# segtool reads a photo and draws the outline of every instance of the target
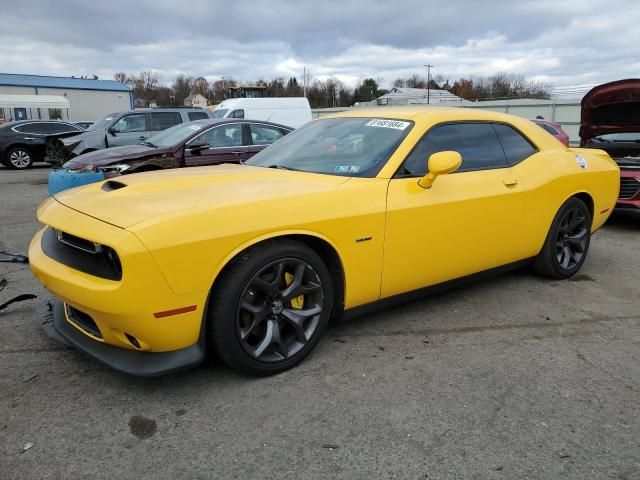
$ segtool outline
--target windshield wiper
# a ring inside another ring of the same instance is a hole
[[[157,148],[157,146],[152,143],[148,141],[145,141],[141,143],[144,145],[147,146],[154,148]]]
[[[610,140],[609,140],[596,136],[597,137],[593,137],[592,140],[595,140],[599,142],[606,143],[610,143]]]
[[[281,169],[292,171],[302,171],[302,170],[291,167],[280,165],[272,164],[274,165],[270,165],[266,166],[266,168],[270,168]]]

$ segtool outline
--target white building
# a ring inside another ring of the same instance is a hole
[[[199,93],[192,93],[187,97],[185,98],[184,103],[185,106],[197,108],[197,107],[201,108],[206,109],[208,105],[208,102],[206,97]]]
[[[25,105],[17,107],[15,102],[4,102],[11,107],[0,107],[0,119],[7,121],[25,119],[40,119],[61,118],[72,121],[94,121],[109,113],[129,110],[134,107],[133,91],[130,87],[114,80],[87,79],[68,77],[59,77],[0,73],[0,94],[5,98],[11,95],[20,96]],[[62,97],[68,101],[68,108],[49,108],[37,106],[42,103],[36,96]]]
[[[375,100],[375,104],[382,106],[396,106],[427,103],[432,104],[449,104],[447,105],[460,104],[463,99],[446,90],[438,89],[402,88],[398,87],[394,87],[386,94],[379,97]]]

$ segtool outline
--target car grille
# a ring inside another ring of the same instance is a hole
[[[631,199],[637,195],[640,191],[640,181],[635,178],[626,177],[622,177],[620,181],[620,190],[619,199]]]
[[[82,330],[91,335],[97,338],[103,338],[101,333],[96,323],[89,315],[66,304],[65,304],[67,316],[70,322],[71,322]]]
[[[64,265],[85,273],[105,279],[118,281],[122,279],[122,270],[120,260],[116,252],[112,248],[94,243],[89,241],[48,227],[43,234],[41,245],[44,253],[49,257]]]

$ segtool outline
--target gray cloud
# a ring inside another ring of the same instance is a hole
[[[92,73],[108,78],[116,71],[135,72],[144,69],[156,69],[169,82],[178,72],[215,78],[224,75],[248,80],[301,74],[304,65],[317,77],[333,75],[353,84],[362,76],[380,77],[390,83],[395,77],[423,73],[422,63],[436,64],[435,72],[453,78],[463,75],[487,75],[499,72],[516,73],[557,84],[589,82],[637,76],[640,58],[636,45],[640,34],[640,4],[632,0],[612,0],[605,3],[592,0],[509,2],[487,0],[375,2],[362,0],[322,1],[240,1],[230,2],[199,0],[181,2],[174,0],[89,2],[76,0],[19,2],[0,0],[4,28],[0,32],[0,70],[8,72],[70,75]]]

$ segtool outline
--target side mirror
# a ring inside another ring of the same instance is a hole
[[[116,127],[115,126],[111,126],[108,130],[109,133],[113,136],[115,136],[116,133],[119,133],[119,129]]]
[[[437,176],[447,174],[453,172],[459,168],[462,162],[462,157],[458,152],[452,151],[442,151],[431,155],[428,160],[428,173],[419,180],[418,184],[423,188],[427,189],[431,187],[437,177]]]
[[[210,147],[209,143],[205,142],[193,142],[187,146],[187,149],[193,152],[199,152],[203,150],[209,149]]]

